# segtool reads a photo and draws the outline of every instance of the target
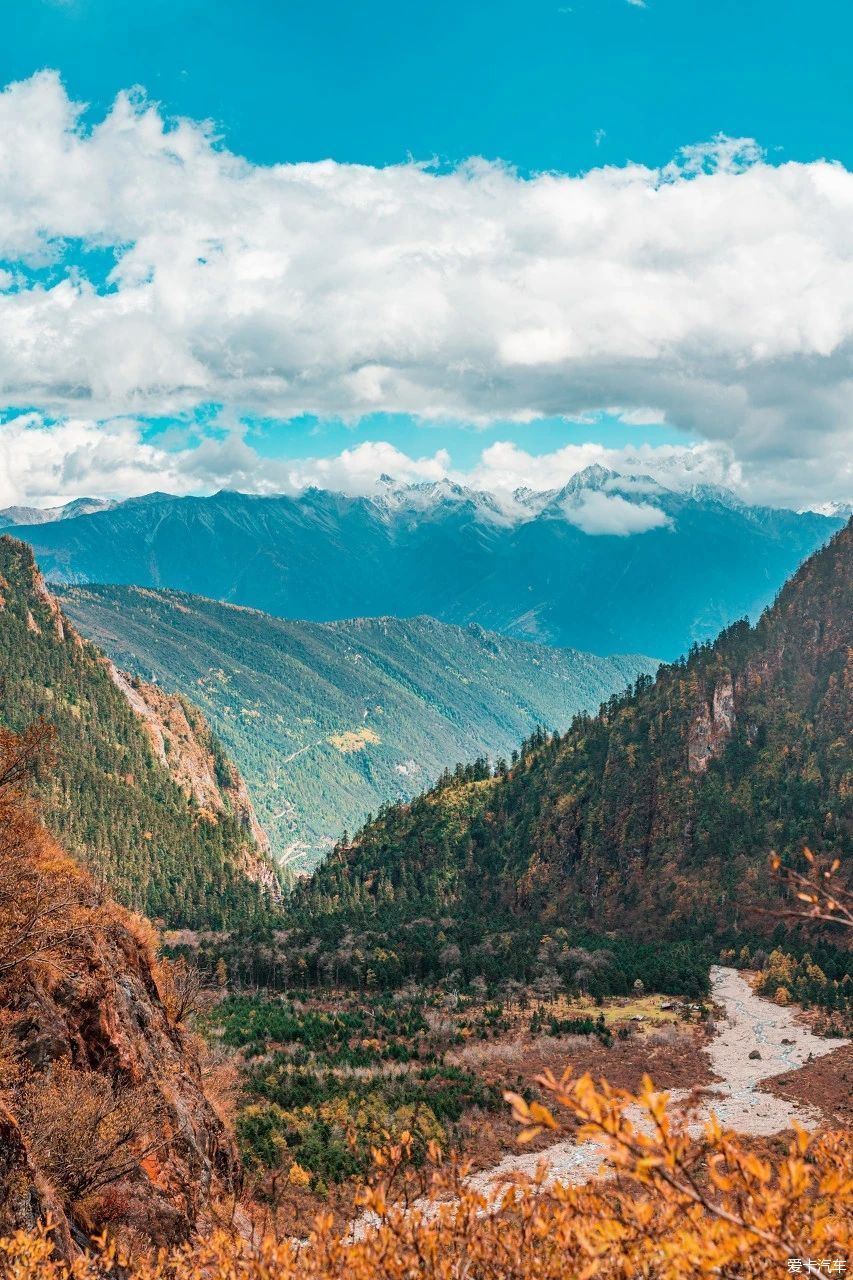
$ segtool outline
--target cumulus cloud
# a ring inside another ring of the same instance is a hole
[[[124,498],[142,495],[157,489],[180,495],[212,492],[225,488],[261,494],[280,493],[296,494],[313,485],[353,495],[375,492],[381,474],[391,474],[402,483],[440,480],[450,472],[450,456],[441,448],[430,456],[412,457],[386,442],[364,442],[335,456],[288,460],[261,457],[240,429],[177,447],[170,440],[146,441],[143,425],[130,417],[102,422],[73,417],[59,423],[47,422],[39,414],[25,414],[0,427],[0,507],[22,503],[48,507],[86,494]]]
[[[466,470],[458,468],[445,448],[416,457],[385,441],[366,441],[331,456],[280,459],[261,456],[242,425],[198,439],[189,429],[165,431],[152,438],[141,421],[128,417],[100,421],[75,416],[56,423],[32,412],[0,425],[0,507],[19,503],[49,507],[81,496],[133,497],[158,489],[177,494],[210,493],[223,488],[262,494],[278,493],[297,494],[314,485],[351,495],[376,493],[386,475],[403,484],[446,480],[497,495],[508,513],[517,508],[512,496],[517,489],[544,491],[559,488],[584,468],[596,464],[637,478],[632,482],[620,481],[619,490],[641,493],[653,491],[656,484],[683,490],[701,482],[722,485],[744,493],[739,466],[730,451],[716,445],[609,448],[594,442],[569,446],[537,456],[510,442],[497,442],[482,450],[476,462]],[[596,511],[581,511],[575,522],[584,527],[596,522]],[[620,506],[607,506],[613,520]]]
[[[744,485],[740,466],[731,451],[725,446],[706,444],[694,446],[652,446],[644,444],[636,447],[611,448],[596,442],[573,444],[541,455],[533,455],[511,442],[497,442],[482,451],[477,464],[467,475],[466,480],[472,487],[508,495],[518,488],[528,487],[539,491],[562,487],[574,475],[585,468],[597,464],[624,475],[648,478],[670,489],[685,490],[699,484],[712,484],[732,489],[747,499],[756,500]]]
[[[205,125],[185,120],[171,123],[139,93],[121,93],[106,116],[90,127],[56,75],[45,71],[0,93],[0,256],[9,267],[0,280],[0,396],[5,405],[32,406],[69,421],[183,411],[203,400],[284,419],[305,412],[355,419],[378,410],[473,421],[580,415],[617,403],[627,417],[648,411],[732,453],[749,488],[771,501],[843,497],[850,481],[853,338],[853,175],[836,163],[769,165],[752,141],[722,138],[688,149],[664,169],[601,167],[578,177],[550,173],[524,179],[505,166],[475,159],[448,173],[413,163],[380,169],[330,161],[265,167],[247,163],[218,144]],[[80,245],[116,254],[107,281],[87,278],[85,266],[56,273]]]

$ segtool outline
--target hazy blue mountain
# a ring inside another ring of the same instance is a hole
[[[294,622],[184,594],[125,587],[69,587],[62,592],[63,607],[80,629],[124,668],[191,698],[207,715],[243,773],[260,819],[279,855],[310,864],[347,826],[351,831],[386,802],[415,795],[432,782],[446,765],[481,755],[504,756],[539,723],[564,730],[579,709],[593,710],[640,674],[656,671],[655,660],[633,655],[610,658],[532,644],[488,633],[474,624],[461,628],[423,617],[411,619],[375,618],[324,624]]]
[[[461,625],[471,622],[518,637],[599,652],[647,652],[671,659],[745,614],[754,619],[800,562],[841,526],[841,519],[814,513],[745,506],[731,492],[705,485],[686,493],[669,490],[646,476],[621,476],[593,466],[550,493],[518,492],[509,504],[447,482],[397,487],[390,481],[373,497],[353,497],[312,489],[297,497],[256,497],[226,491],[204,498],[177,498],[159,493],[124,502],[108,511],[15,530],[32,544],[47,578],[55,582],[112,582],[178,589],[257,608],[279,616],[321,621],[356,616],[431,616]]]

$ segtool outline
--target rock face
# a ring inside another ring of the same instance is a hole
[[[730,737],[735,724],[735,691],[731,674],[725,674],[713,688],[710,703],[704,701],[690,724],[688,734],[688,765],[690,773],[697,774],[705,772],[711,760],[721,755]]]
[[[157,685],[130,677],[118,670],[111,661],[105,660],[110,677],[144,725],[156,755],[178,785],[206,816],[229,813],[234,816],[263,853],[269,853],[269,841],[258,820],[243,779],[234,765],[228,760],[201,712],[178,695],[167,693]]]
[[[43,575],[33,565],[32,576],[32,594],[35,600],[45,611],[57,641],[62,644],[66,638],[66,624],[57,600],[47,588]],[[27,615],[27,626],[32,633],[38,635],[42,634],[42,630],[32,612],[28,610]],[[69,627],[68,633],[73,639],[77,647],[82,647],[82,639],[73,629]]]
[[[66,1252],[71,1240],[104,1228],[116,1215],[157,1243],[173,1244],[207,1223],[212,1201],[217,1194],[233,1195],[240,1186],[240,1167],[233,1141],[204,1093],[199,1063],[185,1031],[170,1020],[159,993],[147,935],[148,925],[111,903],[99,903],[93,889],[87,886],[76,908],[80,923],[48,966],[21,966],[0,990],[0,1003],[7,1041],[30,1089],[48,1090],[59,1072],[65,1083],[82,1078],[108,1084],[118,1097],[130,1090],[145,1098],[145,1149],[136,1162],[131,1144],[127,1169],[86,1198],[84,1215],[49,1170],[39,1168],[39,1147],[26,1103],[10,1088],[8,1110],[0,1104],[0,1232],[30,1227],[49,1215],[57,1226],[57,1240]],[[85,1131],[85,1117],[81,1115],[81,1141]]]
[[[32,1163],[24,1137],[18,1124],[7,1108],[0,1103],[0,1236],[5,1236],[19,1230],[30,1231],[49,1218],[57,1224],[56,1241],[60,1251],[66,1257],[71,1251],[71,1241],[67,1221],[60,1205]]]

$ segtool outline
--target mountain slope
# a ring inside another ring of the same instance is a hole
[[[853,851],[853,716],[853,521],[800,569],[755,627],[735,623],[715,643],[645,679],[627,696],[612,699],[598,719],[581,718],[564,737],[529,741],[518,764],[504,778],[473,767],[411,803],[389,811],[319,869],[293,905],[313,918],[325,912],[330,932],[338,935],[349,921],[370,919],[394,936],[392,946],[411,956],[413,920],[437,913],[467,930],[482,952],[484,930],[579,925],[658,938],[675,929],[698,937],[738,922],[745,904],[767,896],[767,853],[797,854],[805,844],[848,861]]]
[[[111,510],[20,529],[50,581],[119,583],[178,589],[264,610],[277,616],[321,621],[357,616],[430,616],[462,626],[470,622],[517,637],[598,652],[641,652],[672,658],[741,616],[756,617],[803,558],[824,542],[842,522],[823,515],[743,506],[733,495],[709,486],[678,494],[643,476],[623,477],[593,466],[553,493],[519,492],[506,508],[491,496],[448,484],[383,487],[374,498],[354,498],[315,489],[296,497],[258,497],[226,492],[203,498],[175,498],[161,493],[123,502]]]
[[[385,803],[415,795],[434,780],[447,763],[482,755],[503,756],[538,723],[564,729],[578,710],[591,710],[642,673],[654,672],[658,663],[635,655],[606,658],[498,637],[472,625],[463,629],[428,619],[360,619],[328,624],[294,622],[188,595],[130,587],[69,587],[62,594],[63,607],[82,632],[104,649],[119,665],[167,688],[182,690],[203,708],[245,777],[278,855],[310,864],[347,828],[352,830]]]
[[[0,1012],[3,1030],[0,1064],[0,1235],[31,1229],[50,1215],[53,1241],[66,1258],[89,1236],[121,1225],[158,1244],[174,1243],[210,1224],[213,1198],[238,1191],[241,1173],[234,1143],[204,1093],[193,1038],[186,1036],[168,999],[170,967],[154,960],[150,925],[115,905],[49,836],[28,804],[27,785],[35,767],[45,774],[50,766],[38,755],[39,731],[19,737],[0,727]]]
[[[78,635],[46,588],[27,547],[5,535],[0,540],[0,724],[20,732],[42,716],[56,734],[56,768],[40,779],[40,795],[47,823],[72,851],[104,878],[122,902],[174,923],[201,925],[252,918],[264,903],[257,881],[272,885],[271,870],[257,842],[259,831],[244,786],[197,710],[142,683],[132,685],[105,657]]]

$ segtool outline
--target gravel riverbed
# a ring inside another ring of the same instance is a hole
[[[705,1050],[719,1082],[704,1088],[691,1115],[690,1131],[700,1133],[712,1111],[724,1126],[749,1136],[768,1136],[790,1128],[794,1121],[805,1128],[814,1128],[822,1118],[815,1108],[782,1099],[759,1089],[760,1082],[799,1068],[811,1059],[834,1052],[850,1041],[817,1037],[798,1022],[795,1009],[779,1006],[755,994],[746,980],[737,970],[715,965],[711,972],[712,998],[719,1011],[712,1040]],[[561,1141],[541,1152],[508,1156],[495,1167],[472,1176],[469,1185],[485,1194],[497,1190],[505,1179],[517,1173],[532,1175],[543,1160],[553,1181],[578,1184],[596,1175],[602,1165],[602,1147],[596,1142]],[[673,1090],[670,1095],[674,1105],[688,1098],[688,1090]],[[643,1121],[640,1112],[634,1107],[627,1114],[636,1123]]]

